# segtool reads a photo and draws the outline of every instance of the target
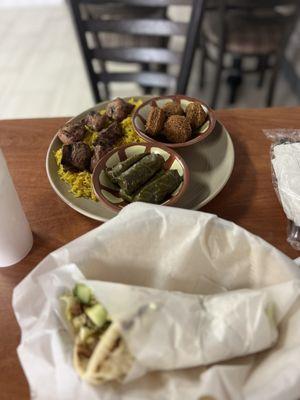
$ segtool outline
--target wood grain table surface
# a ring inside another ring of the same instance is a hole
[[[67,118],[53,118],[49,119],[36,119],[0,121],[0,146],[4,153],[15,184],[34,234],[34,247],[23,261],[12,267],[0,269],[0,399],[5,400],[29,399],[29,389],[17,357],[16,349],[20,339],[20,332],[12,311],[11,300],[13,288],[50,252],[92,229],[98,226],[99,222],[91,220],[79,214],[61,201],[51,188],[46,176],[45,159],[47,149],[52,138],[59,127],[65,122]],[[292,258],[299,257],[299,253],[292,249],[286,241],[286,219],[272,186],[269,153],[270,143],[262,133],[262,128],[300,128],[300,108],[247,109],[227,110],[217,111],[217,118],[226,126],[233,140],[236,158],[233,173],[226,186],[218,196],[202,209],[236,223],[264,239]]]

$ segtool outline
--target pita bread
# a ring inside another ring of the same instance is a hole
[[[80,353],[80,343],[76,341],[73,354],[73,363],[76,370],[82,379],[96,385],[114,380],[118,380],[120,381],[125,378],[133,363],[133,357],[130,353],[126,344],[122,338],[118,324],[112,323],[103,334],[89,359]]]

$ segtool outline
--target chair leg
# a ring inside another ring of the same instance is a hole
[[[218,59],[217,61],[215,78],[212,96],[211,100],[211,104],[210,104],[212,108],[215,108],[216,106],[219,93],[220,85],[221,81],[221,77],[223,68],[224,48],[221,46],[219,49]]]
[[[204,87],[205,79],[205,75],[206,57],[206,48],[205,44],[202,44],[201,47],[201,58],[200,75],[199,86],[202,90]]]
[[[257,84],[257,86],[258,88],[262,88],[264,82],[266,71],[268,64],[268,56],[260,56],[258,60],[258,66],[259,78]]]
[[[150,65],[146,63],[142,63],[141,65],[142,71],[146,72],[150,71]],[[142,88],[144,92],[144,94],[149,95],[147,94],[151,94],[152,91],[152,87],[144,86],[142,86]]]
[[[276,85],[278,77],[280,64],[281,64],[281,60],[279,59],[277,59],[272,71],[271,75],[270,84],[267,96],[266,105],[267,107],[271,107],[273,105],[274,95]]]
[[[165,64],[159,64],[157,70],[159,71],[157,72],[166,73],[167,75],[168,71],[168,66]],[[168,89],[166,88],[159,88],[159,94],[162,96],[167,94],[168,93]]]
[[[229,99],[228,100],[230,104],[234,104],[236,99],[238,89],[242,82],[242,60],[240,57],[236,57],[233,61],[233,65],[231,74],[228,76],[227,81],[230,87]]]
[[[106,100],[110,99],[111,94],[110,91],[109,85],[106,83],[105,82],[104,87],[105,98]]]

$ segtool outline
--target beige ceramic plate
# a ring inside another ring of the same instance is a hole
[[[216,196],[223,188],[231,175],[234,163],[234,148],[230,136],[224,127],[217,122],[214,131],[203,141],[191,146],[176,150],[184,159],[190,171],[190,184],[183,196],[175,206],[190,209],[198,209],[206,204]],[[117,213],[108,208],[104,203],[81,198],[76,198],[69,192],[69,188],[67,184],[61,181],[57,173],[57,166],[54,156],[54,152],[61,146],[61,142],[55,136],[50,144],[46,158],[46,168],[49,181],[54,190],[61,199],[71,207],[80,213],[95,220],[106,221],[114,217]],[[74,120],[80,120],[87,112],[97,109],[105,109],[108,103],[107,101],[97,105],[75,117]],[[140,96],[142,100],[146,101],[150,97]]]

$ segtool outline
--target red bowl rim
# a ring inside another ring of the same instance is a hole
[[[149,142],[156,143],[172,148],[186,147],[192,145],[201,141],[205,139],[214,129],[216,123],[216,119],[214,111],[205,103],[201,100],[191,97],[183,95],[167,95],[161,96],[154,97],[142,103],[134,112],[132,119],[133,124],[134,128],[138,135]],[[210,121],[210,125],[206,132],[198,135],[192,139],[188,141],[179,143],[169,143],[165,142],[157,141],[149,136],[141,130],[138,127],[136,123],[136,118],[139,118],[138,114],[139,114],[140,109],[147,105],[153,101],[158,101],[163,99],[173,99],[185,100],[193,102],[197,102],[206,107],[208,111],[208,116]]]
[[[97,164],[92,174],[92,184],[94,192],[98,199],[103,202],[109,207],[115,211],[119,211],[128,204],[133,204],[125,201],[121,203],[123,205],[116,205],[112,203],[108,200],[102,195],[99,180],[99,176],[105,165],[107,160],[115,153],[130,147],[138,145],[140,146],[144,146],[148,149],[153,147],[157,147],[171,154],[179,161],[183,168],[183,183],[181,188],[178,194],[167,200],[161,204],[165,206],[174,205],[182,196],[186,190],[189,184],[190,180],[190,173],[187,165],[183,158],[176,152],[172,149],[157,142],[153,143],[147,142],[136,142],[134,143],[126,144],[113,149],[102,157]]]

